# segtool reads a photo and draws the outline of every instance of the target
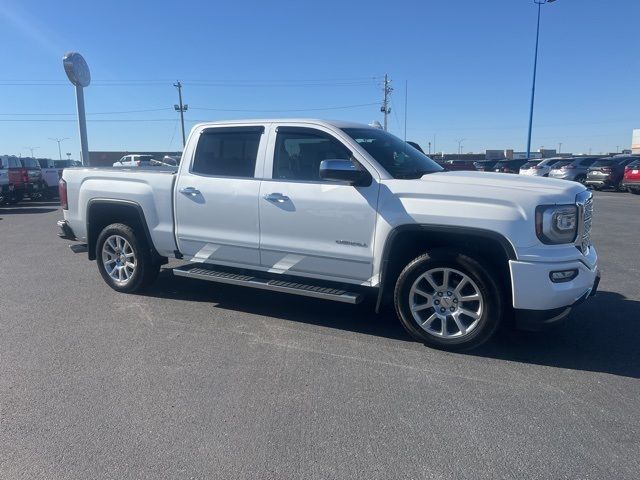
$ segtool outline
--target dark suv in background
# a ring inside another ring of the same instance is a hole
[[[521,167],[529,161],[524,159],[522,160],[505,160],[497,162],[493,167],[493,171],[497,172],[504,173],[518,174]]]
[[[625,167],[639,158],[635,156],[620,155],[612,157],[600,159],[595,162],[589,167],[586,178],[585,185],[592,187],[597,190],[604,188],[620,189],[624,174]]]

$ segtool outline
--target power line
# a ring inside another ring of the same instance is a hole
[[[379,103],[377,102],[370,103],[327,107],[320,107],[297,109],[259,109],[255,110],[245,109],[224,109],[218,108],[196,107],[191,107],[191,109],[196,110],[216,111],[225,112],[234,112],[255,113],[292,112],[320,111],[327,110],[337,110],[342,109],[357,108],[376,105]]]
[[[95,112],[87,113],[87,115],[106,115],[117,114],[140,113],[144,113],[149,112],[160,111],[173,110],[169,107],[165,107],[161,108],[147,109],[133,110],[123,111],[101,112]],[[20,116],[32,116],[36,115],[49,116],[75,116],[77,113],[48,113],[37,113],[0,113],[0,115],[5,116],[11,115]]]

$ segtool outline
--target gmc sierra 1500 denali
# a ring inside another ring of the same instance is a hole
[[[172,271],[175,275],[352,303],[373,291],[377,297],[376,309],[391,301],[403,326],[414,338],[436,347],[459,350],[475,347],[488,339],[505,318],[514,318],[521,328],[537,329],[566,317],[573,306],[595,293],[599,279],[596,251],[590,239],[593,204],[591,193],[576,182],[479,172],[447,172],[422,153],[385,131],[359,124],[313,120],[263,120],[197,124],[191,132],[178,169],[66,168],[59,185],[65,220],[60,220],[61,237],[83,242],[108,286],[120,292],[135,292],[152,283],[170,256],[191,262]]]

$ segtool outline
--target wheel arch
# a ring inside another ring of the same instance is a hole
[[[107,199],[93,199],[88,202],[86,216],[86,223],[88,254],[89,260],[96,260],[96,255],[95,251],[97,239],[101,231],[108,225],[115,223],[122,223],[129,226],[138,232],[142,232],[146,241],[146,244],[149,248],[153,259],[163,259],[155,249],[142,207],[137,203],[129,200]]]
[[[462,227],[442,225],[416,224],[396,226],[388,235],[383,249],[383,256],[380,268],[380,279],[376,307],[376,312],[380,311],[382,305],[392,298],[395,282],[403,268],[416,257],[430,250],[441,248],[457,248],[466,253],[473,254],[482,254],[482,260],[495,266],[494,270],[499,274],[501,285],[507,295],[511,296],[511,281],[508,261],[517,259],[514,247],[506,237],[495,231],[471,227]]]

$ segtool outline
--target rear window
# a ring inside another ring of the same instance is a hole
[[[191,171],[196,174],[250,178],[254,177],[257,154],[261,135],[264,129],[263,127],[225,127],[204,130],[199,139]]]
[[[592,166],[595,167],[604,167],[611,166],[617,164],[621,160],[607,159],[601,159],[603,160],[598,160],[593,163]]]

